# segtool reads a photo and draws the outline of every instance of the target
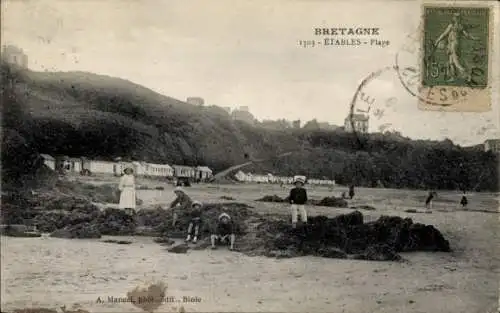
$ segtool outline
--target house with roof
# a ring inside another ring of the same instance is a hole
[[[121,164],[117,162],[108,161],[96,160],[89,160],[88,163],[89,170],[92,174],[93,173],[112,174],[116,176],[121,176],[123,173],[123,164]]]
[[[209,167],[205,166],[200,166],[196,167],[196,175],[197,179],[203,180],[207,180],[211,178],[213,176],[213,172],[212,171]]]
[[[24,53],[23,49],[13,45],[5,45],[2,47],[2,51],[1,55],[3,60],[11,64],[16,65],[20,67],[27,68],[28,64],[28,56]]]
[[[40,155],[43,160],[43,164],[50,168],[50,169],[55,170],[56,166],[56,159],[53,157],[47,154],[40,154]]]
[[[196,176],[196,170],[194,167],[181,165],[172,165],[172,166],[174,173],[174,177],[189,178],[195,178]]]
[[[494,153],[499,153],[500,151],[500,139],[489,139],[484,142],[484,151],[486,152],[490,151]]]
[[[344,124],[344,128],[346,132],[351,132],[364,133],[362,134],[368,133],[368,124],[369,118],[367,115],[361,114],[349,114],[345,119]]]
[[[170,166],[166,164],[160,164],[146,163],[147,168],[146,171],[146,175],[154,177],[173,177],[174,175],[174,169]]]
[[[243,182],[247,181],[248,180],[247,173],[246,175],[243,171],[239,170],[234,176],[238,181]]]

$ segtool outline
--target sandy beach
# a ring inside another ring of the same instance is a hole
[[[421,210],[424,191],[377,189],[358,189],[354,203],[375,206],[377,211],[362,212],[367,220],[375,219],[382,215],[398,215],[412,218],[417,222],[435,225],[451,243],[453,253],[401,253],[405,260],[401,263],[365,261],[311,257],[280,259],[253,257],[223,249],[215,250],[189,250],[187,254],[172,254],[148,237],[119,237],[133,242],[129,246],[102,242],[105,238],[72,240],[47,237],[35,238],[18,238],[2,237],[2,311],[24,307],[79,307],[95,312],[140,312],[130,303],[116,303],[116,298],[124,298],[127,291],[140,284],[159,279],[168,284],[166,303],[158,311],[167,312],[183,306],[187,312],[284,312],[460,312],[469,313],[496,312],[498,304],[499,244],[496,194],[481,193],[469,195],[470,204],[469,211],[459,211],[455,202],[460,196],[452,192],[440,192],[432,214],[404,213],[408,209]],[[287,213],[289,208],[285,204],[263,203],[252,201],[265,194],[286,195],[287,190],[273,185],[196,185],[187,190],[193,198],[208,202],[219,202],[221,196],[232,197],[238,202],[248,203],[261,213]],[[143,208],[168,204],[173,198],[172,185],[144,180],[141,184],[163,186],[165,190],[138,190],[138,197],[144,201]],[[322,214],[332,216],[351,211],[346,209],[309,206],[310,215]],[[342,192],[342,187],[336,187],[334,191],[318,187],[308,187],[311,198]]]

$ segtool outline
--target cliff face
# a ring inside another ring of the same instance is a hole
[[[412,141],[406,138],[394,138],[380,134],[358,137],[340,130],[326,131],[301,129],[271,130],[233,120],[224,109],[212,106],[195,106],[157,93],[125,80],[83,72],[41,73],[21,69],[2,64],[2,179],[14,180],[40,167],[38,153],[108,159],[120,157],[173,164],[207,165],[217,171],[254,159],[264,159],[284,152],[295,151],[292,155],[256,165],[250,169],[285,175],[303,174],[312,177],[326,177],[335,179],[339,183],[351,183],[373,185],[381,182],[388,187],[436,188],[455,189],[460,187],[495,190],[499,187],[496,169],[498,157],[493,154],[463,149],[447,142]]]

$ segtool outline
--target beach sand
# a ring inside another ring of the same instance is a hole
[[[129,290],[148,281],[160,280],[168,285],[166,302],[157,312],[168,312],[182,305],[189,312],[369,312],[474,313],[497,312],[499,285],[499,239],[496,194],[480,193],[469,195],[470,211],[456,210],[461,195],[453,192],[439,192],[432,214],[404,213],[408,209],[422,210],[426,191],[418,191],[358,188],[353,204],[373,205],[377,211],[363,211],[366,220],[376,219],[381,215],[396,215],[410,217],[416,222],[435,225],[449,241],[454,251],[450,253],[401,253],[407,261],[401,263],[365,261],[308,257],[281,259],[248,256],[222,248],[217,250],[189,250],[187,254],[174,254],[148,237],[119,237],[134,242],[128,246],[101,242],[112,237],[92,240],[70,240],[47,237],[35,238],[18,238],[2,237],[1,246],[2,275],[1,294],[2,311],[26,307],[40,307],[79,306],[92,312],[141,312],[128,302],[116,303],[111,298],[124,298]],[[252,201],[265,195],[287,196],[288,190],[272,185],[197,185],[186,189],[194,199],[209,202],[221,202],[220,196],[230,196],[237,202],[249,203],[260,213],[288,213],[288,206],[276,203],[263,203]],[[164,186],[165,190],[139,190],[138,195],[144,202],[143,206],[166,205],[173,200],[172,185],[148,180],[139,181],[144,184]],[[330,216],[353,211],[349,209],[308,206],[309,215],[325,214]],[[342,193],[343,187],[336,187],[332,193],[328,188],[308,186],[310,198]],[[183,302],[183,297],[191,297],[190,302]],[[471,210],[482,210],[491,212],[476,212]]]

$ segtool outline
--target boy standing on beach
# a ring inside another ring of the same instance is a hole
[[[297,223],[298,211],[300,211],[301,216],[301,220],[303,223],[307,223],[307,213],[305,209],[305,205],[308,199],[306,189],[303,187],[306,180],[304,176],[294,176],[294,182],[295,188],[291,189],[289,197],[289,201],[291,205],[292,223],[292,227],[295,228]]]

